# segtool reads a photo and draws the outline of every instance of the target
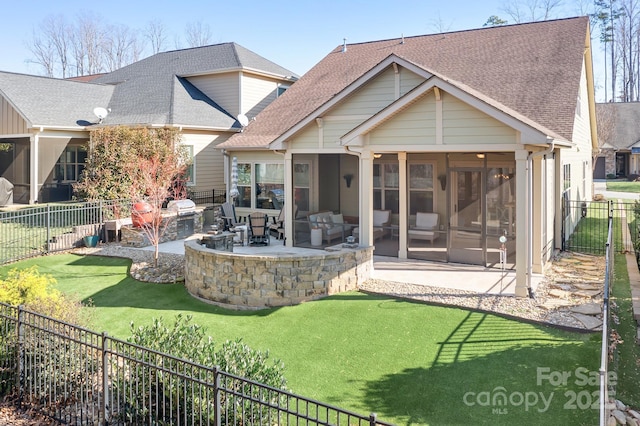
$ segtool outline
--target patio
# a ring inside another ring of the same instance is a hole
[[[369,277],[373,279],[428,286],[433,286],[475,292],[482,294],[499,294],[507,296],[515,296],[515,270],[507,270],[503,271],[497,268],[487,268],[480,266],[462,264],[433,262],[414,260],[405,260],[393,257],[373,256],[373,266]],[[331,252],[327,250],[284,246],[282,241],[272,238],[270,245],[257,247],[247,246],[234,246],[234,254],[260,256],[312,257],[325,256]],[[160,252],[185,255],[185,241],[199,238],[198,234],[183,240],[172,241],[160,244],[159,248]],[[532,277],[532,290],[535,291],[543,276],[535,273]],[[146,247],[139,250],[153,250],[153,247]]]

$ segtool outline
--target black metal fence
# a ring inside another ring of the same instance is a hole
[[[638,225],[635,213],[636,203],[632,202],[612,201],[565,201],[563,205],[562,240],[562,251],[572,251],[590,254],[605,255],[609,225],[609,217],[613,217],[612,226],[614,238],[619,238],[624,247],[635,247],[638,242]]]
[[[361,415],[227,373],[218,369],[197,364],[66,323],[17,307],[0,303],[0,392],[15,395],[22,405],[30,407],[64,424],[75,425],[97,424],[124,425],[276,425],[286,424],[325,425],[389,425],[377,420],[375,414]]]
[[[197,205],[208,205],[221,204],[226,201],[226,190],[219,190],[213,189],[206,191],[188,191],[187,198],[191,199]]]

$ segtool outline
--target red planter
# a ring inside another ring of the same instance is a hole
[[[131,218],[133,226],[138,228],[142,227],[146,224],[152,223],[153,219],[152,207],[149,203],[143,202],[138,202],[133,205]]]

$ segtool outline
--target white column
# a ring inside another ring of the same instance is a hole
[[[408,210],[408,196],[407,161],[407,152],[398,152],[399,170],[399,246],[398,257],[401,259],[407,259],[407,248]]]
[[[289,151],[285,153],[284,162],[285,167],[284,174],[285,177],[284,182],[284,191],[287,195],[285,198],[286,201],[284,206],[285,210],[285,245],[292,248],[294,240],[294,219],[295,221],[294,213],[295,209],[294,205],[295,201],[295,195],[293,192],[293,178],[292,155]]]
[[[370,150],[364,150],[360,156],[359,179],[360,184],[359,229],[359,244],[362,246],[368,246],[373,245],[373,156]]]
[[[39,182],[38,169],[39,171],[39,134],[37,133],[30,136],[30,190],[29,203],[34,204],[38,202]]]
[[[527,228],[528,220],[528,201],[529,197],[528,190],[528,152],[524,150],[517,150],[515,153],[516,167],[516,268],[516,280],[515,295],[518,297],[528,297],[529,278],[527,274],[527,264],[529,257],[530,244],[528,240],[528,232]]]

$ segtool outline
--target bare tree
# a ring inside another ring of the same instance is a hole
[[[515,0],[503,4],[501,9],[511,17],[514,22],[519,23],[538,21],[550,19],[556,16],[556,15],[563,4],[563,0]]]
[[[142,52],[142,46],[136,32],[125,26],[111,26],[107,34],[104,45],[105,65],[106,71],[112,71],[139,60]]]
[[[164,50],[166,43],[167,39],[166,28],[162,22],[158,20],[152,20],[146,25],[144,33],[145,36],[149,41],[151,45],[152,54],[158,53]]]
[[[40,34],[39,36],[34,29],[33,40],[29,46],[32,54],[36,57],[32,62],[42,66],[47,76],[53,77],[58,72],[64,78],[70,74],[69,52],[72,36],[72,30],[65,20],[62,16],[48,16],[39,26]]]
[[[208,24],[204,24],[200,21],[196,22],[187,24],[185,31],[185,37],[188,47],[197,47],[206,45],[211,44],[211,40],[212,36],[210,28]]]

